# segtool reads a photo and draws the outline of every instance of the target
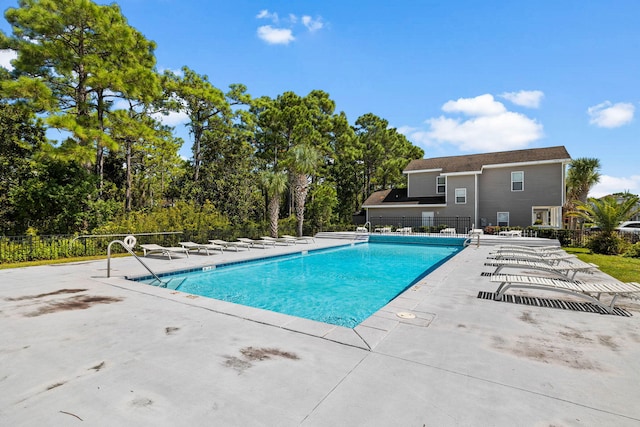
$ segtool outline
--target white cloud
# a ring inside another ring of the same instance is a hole
[[[633,120],[635,109],[634,105],[630,103],[620,103],[612,104],[609,100],[592,107],[589,107],[587,111],[590,117],[590,124],[593,124],[599,127],[610,128],[614,128],[622,126],[629,123]]]
[[[258,27],[257,33],[259,38],[270,44],[288,44],[296,39],[295,38],[292,33],[292,30],[288,29],[278,28],[274,28],[269,25]]]
[[[444,112],[454,113],[457,112],[472,116],[476,116],[497,115],[506,112],[506,109],[502,103],[495,101],[493,96],[489,94],[485,94],[472,98],[460,98],[455,101],[449,101],[444,104],[442,108]]]
[[[159,113],[153,114],[152,116],[163,124],[168,126],[172,126],[172,127],[187,123],[189,122],[189,118],[187,114],[183,112],[171,112],[166,115]]]
[[[294,35],[294,29],[298,29],[304,26],[308,31],[313,33],[322,29],[325,25],[321,17],[312,18],[310,15],[303,15],[299,18],[297,15],[290,13],[281,20],[277,13],[264,9],[259,12],[256,16],[257,19],[267,19],[272,21],[274,25],[268,25],[260,26],[257,31],[258,37],[262,40],[270,44],[288,44],[297,39]]]
[[[407,126],[401,126],[396,129],[398,133],[402,134],[406,136],[412,134],[413,134],[419,131],[419,129],[415,127]]]
[[[522,90],[518,92],[506,92],[500,95],[500,97],[504,98],[513,103],[520,106],[531,108],[539,108],[541,100],[544,96],[544,92],[537,90],[529,91]]]
[[[319,30],[323,28],[324,25],[321,18],[314,19],[307,15],[303,15],[305,16],[302,16],[302,22],[307,29],[311,32],[314,32]]]
[[[521,114],[507,111],[501,114],[482,116],[462,121],[462,120],[443,117],[429,119],[427,122],[432,130],[426,134],[433,141],[450,143],[465,151],[489,151],[518,149],[526,147],[529,143],[543,137],[542,126],[535,121]]]
[[[640,175],[636,175],[629,177],[617,177],[602,175],[600,178],[600,182],[593,187],[589,193],[589,197],[599,198],[610,194],[628,191],[633,194],[640,195]]]
[[[13,70],[13,66],[11,65],[10,61],[17,58],[17,54],[14,50],[6,49],[4,50],[0,50],[0,67],[3,67],[10,71]]]
[[[500,151],[525,148],[532,142],[543,137],[543,126],[535,120],[519,113],[508,111],[503,104],[495,100],[490,93],[473,98],[463,98],[445,103],[441,109],[446,113],[461,113],[470,117],[464,118],[443,116],[431,118],[425,121],[429,128],[428,130],[411,128],[406,126],[401,128],[403,133],[410,139],[423,146],[434,146],[442,144],[451,144],[463,151]]]
[[[276,23],[278,22],[279,18],[277,13],[272,13],[265,9],[266,10],[261,10],[256,17],[256,18],[261,19],[269,19]]]

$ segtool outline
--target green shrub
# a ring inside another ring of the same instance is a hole
[[[617,255],[625,251],[628,246],[627,242],[616,234],[603,233],[599,233],[593,236],[587,243],[587,247],[594,253],[598,254],[613,255]]]
[[[290,235],[297,235],[297,222],[296,217],[292,215],[287,218],[281,219],[278,224],[278,231],[279,235],[287,234]]]
[[[640,242],[637,242],[629,247],[629,248],[624,254],[625,257],[638,258],[640,258]]]
[[[488,226],[484,228],[484,234],[492,235],[494,234],[498,234],[500,230],[500,227],[496,226]]]
[[[228,226],[228,220],[216,211],[212,203],[207,201],[201,206],[191,202],[179,202],[172,206],[164,208],[157,208],[148,212],[138,212],[120,215],[115,219],[103,225],[92,230],[92,234],[140,233],[147,232],[159,232],[182,231],[197,235],[198,233],[215,228]]]

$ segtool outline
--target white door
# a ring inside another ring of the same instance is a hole
[[[426,212],[422,212],[422,226],[433,226],[434,222],[434,212],[432,211],[429,212],[425,211]]]

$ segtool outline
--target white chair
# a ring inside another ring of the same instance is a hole
[[[171,261],[171,253],[184,253],[188,258],[189,256],[188,249],[181,247],[165,247],[160,245],[154,244],[142,244],[139,246],[143,249],[143,253],[145,257],[151,254],[158,253],[162,255],[166,255]]]
[[[244,248],[248,250],[250,249],[250,244],[243,242],[238,241],[236,242],[230,242],[218,239],[212,239],[214,240],[209,240],[210,243],[222,246],[226,249],[230,249],[232,248],[237,252],[240,248]]]
[[[315,238],[312,236],[300,236],[298,237],[290,235],[282,235],[282,238],[293,239],[297,242],[302,243],[315,243]],[[361,228],[365,231],[362,232],[367,232],[367,229],[364,227],[359,227],[357,228]]]
[[[500,283],[496,291],[494,299],[501,300],[505,292],[510,288],[533,289],[565,293],[586,299],[594,304],[603,308],[609,313],[613,312],[616,300],[621,294],[640,293],[640,284],[635,282],[587,282],[565,279],[535,276],[515,275],[509,275],[501,274],[491,276],[491,283]],[[603,294],[614,296],[608,305],[602,302],[599,297]]]
[[[262,239],[256,239],[242,238],[238,238],[239,241],[245,243],[249,244],[251,247],[258,246],[259,246],[265,249],[269,247],[270,246],[275,246],[275,242]]]
[[[275,238],[268,236],[261,236],[261,239],[264,240],[271,242],[274,242],[274,245],[278,243],[281,243],[287,245],[295,245],[296,243],[296,239],[286,238],[288,237]]]
[[[591,273],[599,267],[595,264],[587,263],[576,258],[570,261],[565,261],[552,265],[547,262],[518,259],[504,259],[485,262],[485,266],[492,266],[497,268],[491,275],[497,275],[504,269],[509,268],[530,269],[542,271],[564,278],[569,278],[573,280],[578,272]]]
[[[196,250],[199,252],[203,249],[207,255],[211,255],[209,251],[218,250],[223,254],[224,247],[220,245],[209,243],[211,244],[200,244],[188,241],[190,242],[178,242],[182,247],[189,250]]]

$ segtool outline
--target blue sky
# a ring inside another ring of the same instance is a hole
[[[635,0],[581,1],[427,1],[265,1],[125,0],[118,2],[128,22],[157,44],[156,55],[159,69],[179,70],[183,65],[208,76],[212,83],[223,90],[233,83],[244,83],[252,96],[276,96],[288,90],[303,95],[316,88],[328,92],[336,104],[336,111],[344,111],[352,125],[359,116],[370,112],[389,121],[430,157],[564,145],[573,158],[596,157],[602,162],[602,181],[591,193],[592,197],[625,190],[640,194],[639,114],[640,102],[640,2]],[[191,141],[178,116],[169,118],[186,141],[182,153],[189,157]],[[1,0],[2,9],[16,6],[18,2]],[[0,56],[0,66],[8,60],[6,53]],[[0,29],[10,31],[3,19]]]

